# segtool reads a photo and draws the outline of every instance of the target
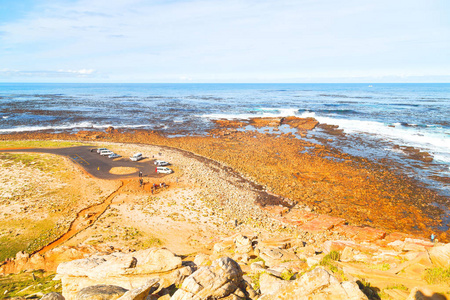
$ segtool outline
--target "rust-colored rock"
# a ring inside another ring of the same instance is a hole
[[[257,128],[269,126],[267,127],[277,127],[281,125],[282,118],[253,118],[250,120],[250,124]]]
[[[106,134],[102,132],[92,132],[86,137],[69,133],[20,133],[9,135],[0,135],[1,140],[28,139],[90,140],[92,136],[101,141],[108,141],[155,144],[179,148],[225,164],[274,194],[293,201],[303,203],[314,208],[315,212],[326,213],[345,220],[352,225],[380,228],[387,232],[400,231],[429,238],[433,231],[440,241],[447,241],[449,237],[443,232],[439,232],[432,228],[439,228],[443,214],[438,208],[427,204],[434,202],[445,203],[447,199],[428,189],[422,187],[412,179],[393,172],[388,167],[340,152],[322,145],[315,144],[296,138],[292,135],[262,133],[254,131],[227,131],[233,128],[222,127],[218,125],[218,129],[211,131],[211,136],[193,136],[174,138],[166,138],[148,130],[133,130]],[[276,118],[267,120],[256,120],[254,124],[276,124],[282,120]],[[248,125],[250,121],[233,121],[232,126]],[[220,131],[226,131],[228,135],[214,135]],[[261,205],[275,205],[262,201]],[[338,129],[331,126],[330,130]],[[228,126],[224,121],[222,126]]]
[[[319,215],[309,212],[299,209],[293,209],[286,214],[284,216],[285,223],[286,222],[297,225],[301,225],[314,219]]]
[[[360,227],[345,225],[341,225],[337,227],[336,226],[335,231],[336,231],[347,237],[359,242],[365,241],[370,242],[383,239],[386,235],[385,231],[379,229],[368,227]]]
[[[292,116],[288,117],[286,117],[281,120],[281,123],[289,125],[292,128],[296,128],[300,130],[311,130],[315,128],[319,123],[316,119],[312,118],[300,118]]]
[[[332,229],[334,227],[344,223],[346,221],[343,219],[325,215],[321,215],[316,218],[300,226],[299,228],[304,231],[311,232],[320,232]]]

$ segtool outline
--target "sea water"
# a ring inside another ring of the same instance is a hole
[[[321,123],[337,125],[344,130],[345,138],[337,138],[330,142],[330,146],[337,147],[348,153],[376,160],[389,159],[398,163],[406,173],[446,196],[450,196],[448,180],[450,176],[450,84],[231,84],[58,84],[0,83],[0,134],[28,131],[50,130],[57,131],[65,130],[104,129],[110,126],[117,128],[138,128],[156,130],[169,136],[206,134],[214,126],[211,119],[246,119],[254,117],[274,117],[285,116],[314,117]],[[431,154],[433,162],[412,161],[402,149],[403,146],[409,146]],[[326,134],[317,129],[309,134],[314,138]]]

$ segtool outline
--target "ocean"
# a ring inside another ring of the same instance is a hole
[[[316,143],[325,143],[350,154],[385,163],[392,162],[402,173],[412,177],[445,196],[450,198],[450,84],[228,84],[78,84],[0,83],[0,134],[28,131],[50,130],[55,131],[101,130],[108,127],[133,129],[134,128],[155,130],[169,137],[205,134],[214,127],[211,119],[245,119],[253,117],[274,117],[285,116],[314,117],[321,123],[339,126],[345,134],[339,137],[330,138],[324,130],[317,128],[308,135],[308,139]],[[423,161],[412,155],[419,150],[429,154],[427,161]],[[291,130],[282,127],[282,132]]]

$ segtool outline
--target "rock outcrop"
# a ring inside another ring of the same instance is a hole
[[[80,290],[76,295],[76,300],[98,300],[103,299],[114,300],[119,298],[127,292],[127,290],[119,286],[111,285],[96,285],[94,286],[89,286]]]
[[[450,266],[450,244],[444,244],[446,245],[438,246],[434,247],[430,249],[428,253],[429,253],[430,258],[433,263],[443,268],[449,268]]]
[[[119,286],[128,290],[133,290],[147,285],[149,280],[157,278],[161,287],[167,287],[173,284],[179,284],[194,271],[191,266],[183,266],[180,258],[168,250],[163,248],[151,248],[145,250],[129,253],[115,253],[108,255],[96,255],[88,258],[76,260],[60,264],[57,269],[57,279],[61,279],[63,288],[63,296],[68,300],[76,299],[75,295],[83,288],[90,286],[102,284]]]
[[[224,257],[213,261],[211,266],[200,268],[186,279],[176,293],[172,296],[171,300],[186,300],[190,299],[194,300],[209,299],[218,299],[226,297],[233,294],[241,298],[245,298],[245,292],[240,288],[243,286],[242,271],[238,263],[228,257]]]
[[[356,283],[347,281],[340,283],[335,277],[325,270],[321,268],[317,268],[312,271],[305,274],[298,279],[289,284],[284,287],[280,288],[277,292],[272,295],[266,295],[260,298],[261,300],[282,299],[289,299],[294,300],[299,299],[319,299],[342,300],[367,300],[368,298],[361,291]]]

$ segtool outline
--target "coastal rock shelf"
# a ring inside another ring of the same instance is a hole
[[[444,295],[448,289],[445,282],[435,283],[426,279],[430,270],[448,269],[449,247],[443,242],[445,235],[439,234],[439,241],[429,242],[428,231],[410,230],[402,220],[394,222],[388,218],[398,216],[395,211],[386,217],[375,210],[389,199],[399,208],[405,207],[409,212],[417,210],[426,226],[431,226],[423,212],[413,205],[410,209],[403,201],[424,197],[428,192],[405,178],[397,177],[386,168],[285,134],[274,135],[253,131],[233,131],[222,137],[189,137],[169,139],[148,131],[122,132],[110,129],[108,133],[86,133],[85,138],[95,137],[96,142],[85,149],[107,147],[127,157],[136,152],[171,162],[174,173],[163,177],[144,177],[142,187],[136,177],[119,189],[120,183],[111,179],[106,187],[117,191],[108,203],[108,207],[85,228],[56,248],[36,254],[20,252],[0,265],[0,274],[22,274],[24,270],[41,270],[58,273],[56,279],[61,281],[62,293],[66,299],[77,299],[83,295],[112,293],[122,299],[143,299],[151,293],[150,299],[286,299],[296,295],[312,298],[333,295],[333,299],[367,299],[379,292],[401,300],[418,293]],[[72,164],[72,170],[84,177],[76,183],[83,187],[83,179],[95,188],[94,178],[82,171],[82,165]],[[42,138],[78,139],[75,135],[57,134],[42,134]],[[381,204],[371,203],[386,192],[393,193],[394,198],[380,200]],[[372,222],[363,222],[369,215],[373,220],[386,221],[377,226]],[[77,211],[90,206],[91,202],[81,201]],[[119,143],[135,139],[145,142],[140,144]],[[153,191],[150,187],[164,183],[164,187]],[[382,190],[366,192],[371,187]],[[98,189],[98,197],[106,193]],[[275,120],[269,120],[277,127]]]
[[[375,292],[363,284],[357,278],[362,277],[376,284],[378,291],[389,295],[394,292],[392,283],[402,288],[396,291],[401,300],[420,294],[439,297],[446,287],[426,284],[421,277],[425,270],[439,265],[447,259],[450,252],[449,244],[438,244],[416,239],[397,240],[383,246],[342,240],[326,241],[320,249],[297,238],[285,239],[263,239],[257,235],[249,236],[238,234],[227,238],[214,246],[215,251],[211,254],[199,254],[183,259],[163,248],[152,248],[129,253],[94,254],[89,257],[63,263],[58,266],[56,280],[62,279],[62,295],[68,300],[84,299],[82,295],[89,294],[93,297],[99,297],[106,293],[120,293],[114,298],[123,299],[143,299],[150,294],[151,299],[300,299],[306,298],[313,299],[369,299]],[[131,293],[140,298],[129,298]]]
[[[281,204],[290,208],[294,205],[307,206],[315,213],[326,214],[343,219],[352,225],[375,227],[390,232],[399,231],[429,237],[434,231],[440,240],[447,241],[446,224],[442,224],[446,213],[433,203],[439,203],[446,207],[447,199],[428,189],[424,188],[414,180],[396,173],[385,166],[343,153],[335,149],[316,144],[284,133],[272,134],[249,130],[239,131],[235,129],[248,123],[278,128],[282,123],[306,131],[318,125],[315,119],[286,118],[273,119],[253,119],[249,122],[233,121],[218,121],[219,128],[211,132],[210,136],[194,136],[174,138],[167,138],[152,131],[140,130],[127,131],[111,130],[107,133],[103,132],[85,132],[81,135],[60,133],[56,134],[49,133],[2,135],[0,139],[59,139],[72,140],[87,139],[133,143],[144,143],[171,147],[188,151],[221,164],[251,181],[263,191],[280,196],[269,199],[262,197],[256,203],[262,206]]]

